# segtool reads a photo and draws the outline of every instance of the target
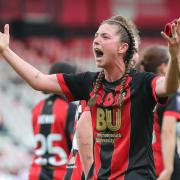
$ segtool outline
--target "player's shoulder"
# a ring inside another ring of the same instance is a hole
[[[144,72],[146,71],[143,72],[136,69],[131,69],[130,72],[130,76],[137,79],[138,78],[143,78],[154,77],[158,76],[154,73],[150,72]]]
[[[81,73],[79,74],[86,80],[92,80],[96,79],[98,75],[100,72],[96,72],[88,71],[87,72]]]
[[[149,86],[153,83],[152,82],[157,76],[156,74],[149,72],[142,72],[135,69],[131,69],[130,73],[129,74],[130,78],[131,76],[131,84],[137,87],[140,87]]]

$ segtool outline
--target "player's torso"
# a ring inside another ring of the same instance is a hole
[[[120,90],[121,86],[114,84],[106,86],[106,83],[100,90],[97,97],[96,104],[91,110],[92,119],[94,132],[94,139],[95,143],[94,148],[94,158],[95,162],[94,177],[95,179],[99,177],[109,179],[119,179],[120,180],[124,178],[126,173],[131,172],[132,169],[136,169],[149,166],[152,172],[152,176],[154,176],[153,171],[153,164],[151,144],[152,130],[153,121],[152,120],[152,112],[150,118],[146,123],[143,117],[147,115],[146,106],[146,99],[143,99],[143,93],[140,88],[133,83],[131,76],[127,81],[124,92],[125,94],[123,108],[120,108],[119,102],[119,98]],[[151,108],[151,113],[153,109],[153,104],[148,107]],[[139,101],[145,101],[143,103]]]

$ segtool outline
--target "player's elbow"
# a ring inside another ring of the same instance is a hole
[[[47,76],[44,74],[40,73],[36,75],[33,79],[32,81],[31,79],[29,83],[31,87],[35,90],[41,91],[45,91],[48,89],[46,87],[48,83],[47,82],[47,78],[44,78]]]

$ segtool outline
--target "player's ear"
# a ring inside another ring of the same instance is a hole
[[[122,43],[119,45],[118,52],[120,54],[124,54],[128,49],[129,45],[126,43]]]

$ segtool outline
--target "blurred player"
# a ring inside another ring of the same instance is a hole
[[[155,45],[153,46],[147,47],[144,51],[142,57],[142,64],[144,68],[144,70],[148,72],[152,72],[158,74],[162,76],[164,76],[167,70],[168,63],[169,57],[168,50],[165,46]],[[154,158],[156,170],[156,174],[157,176],[158,177],[162,171],[164,167],[163,164],[161,146],[161,141],[160,136],[161,138],[161,133],[163,117],[165,111],[167,107],[167,104],[163,106],[159,104],[157,104],[154,114],[154,129],[153,148]],[[179,160],[178,161],[179,158],[176,150],[175,160],[174,169],[175,167],[173,174],[177,174],[179,179],[180,179],[180,176],[178,175],[180,171]],[[172,180],[175,180],[173,177]],[[170,127],[169,131],[171,129]]]
[[[35,147],[34,152],[35,154],[32,165],[30,170],[29,177],[30,180],[49,180],[62,179],[65,173],[66,169],[66,165],[71,148],[72,142],[73,125],[74,123],[76,109],[76,105],[73,103],[68,104],[64,96],[52,94],[49,97],[39,102],[34,108],[32,112],[32,121],[35,143]],[[62,73],[70,74],[71,73],[75,73],[76,68],[70,65],[63,63],[58,63],[53,65],[49,73],[49,74]]]

